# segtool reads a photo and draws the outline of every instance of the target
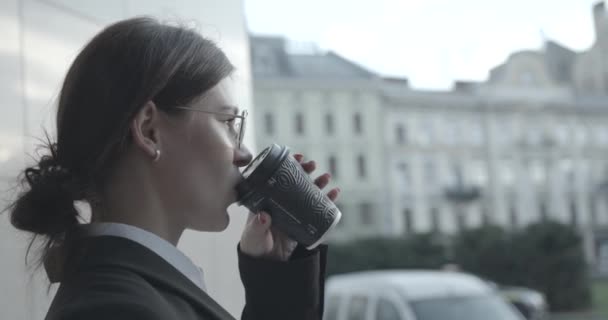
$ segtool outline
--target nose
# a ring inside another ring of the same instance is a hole
[[[243,144],[240,148],[236,148],[235,151],[234,160],[234,164],[239,167],[243,167],[249,164],[252,160],[253,156],[247,147]]]

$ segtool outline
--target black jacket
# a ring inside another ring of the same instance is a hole
[[[225,320],[234,318],[208,295],[162,258],[142,245],[124,238],[109,236],[82,238],[67,259],[61,284],[46,316],[46,320],[105,319],[136,319]],[[289,262],[281,262],[248,257],[238,250],[240,275],[245,288],[246,302],[241,319],[248,320],[298,319],[309,320],[322,319],[324,275],[326,247],[321,247],[317,250],[309,252],[302,248],[297,248]]]

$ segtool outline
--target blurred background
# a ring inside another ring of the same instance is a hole
[[[329,239],[332,246],[328,262],[329,275],[384,269],[462,271],[475,275],[529,318],[566,319],[608,319],[608,12],[603,1],[393,0],[360,1],[196,0],[167,1],[119,0],[101,2],[90,0],[0,0],[0,95],[0,179],[3,200],[12,199],[18,171],[30,162],[45,128],[53,135],[55,103],[63,76],[79,49],[106,24],[132,16],[146,14],[191,25],[220,45],[236,66],[237,99],[252,115],[245,142],[255,151],[276,142],[317,161],[318,170],[333,173],[333,185],[343,189],[338,204],[344,217]],[[43,272],[24,267],[28,236],[14,231],[5,214],[0,221],[1,278],[0,314],[12,319],[42,319],[54,288],[48,293]],[[244,297],[236,269],[236,247],[245,212],[235,206],[231,228],[219,235],[188,233],[179,246],[204,268],[211,293],[238,318]],[[402,316],[373,315],[380,305],[372,296],[339,297],[337,290],[335,297],[345,311],[327,314],[328,319],[410,319]],[[431,320],[414,311],[412,319]]]

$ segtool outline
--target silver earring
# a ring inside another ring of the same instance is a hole
[[[154,160],[155,162],[159,160],[161,155],[161,151],[158,149],[155,150],[155,155]]]

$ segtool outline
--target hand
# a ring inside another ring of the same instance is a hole
[[[257,257],[267,257],[276,260],[283,261],[287,261],[297,246],[297,242],[291,239],[281,231],[272,226],[272,220],[270,215],[263,211],[256,214],[250,212],[246,225],[241,237],[240,246],[242,252],[250,256]],[[305,172],[309,174],[313,173],[316,168],[316,163],[313,161],[303,162],[303,155],[295,153],[294,157],[302,166]],[[315,179],[314,183],[321,189],[325,188],[329,183],[332,177],[329,173],[325,173]],[[340,188],[334,188],[326,194],[332,201],[336,200],[340,192]]]

